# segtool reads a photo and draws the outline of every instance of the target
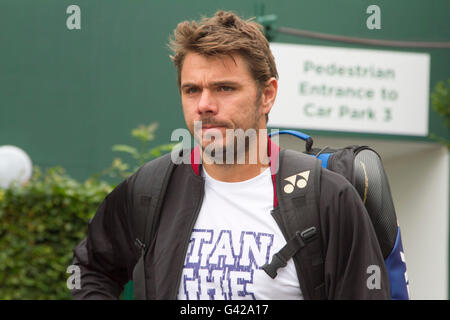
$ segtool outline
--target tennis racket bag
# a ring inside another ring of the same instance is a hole
[[[400,231],[391,194],[389,183],[380,157],[376,151],[367,146],[350,146],[339,149],[333,149],[328,147],[320,148],[313,147],[313,141],[311,137],[301,132],[290,130],[283,130],[271,133],[271,139],[277,138],[280,147],[306,153],[321,160],[322,167],[340,174],[350,181],[358,192],[368,212],[375,230],[385,262],[390,282],[391,298],[397,300],[405,300],[409,299],[408,281]]]

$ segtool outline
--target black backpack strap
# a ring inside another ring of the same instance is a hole
[[[149,162],[139,169],[137,173],[133,176],[132,197],[133,201],[132,222],[135,237],[135,243],[140,249],[140,256],[133,271],[133,282],[135,299],[140,300],[147,299],[145,267],[145,255],[150,245],[153,241],[156,235],[156,231],[159,220],[159,215],[162,203],[174,166],[170,153]]]
[[[273,279],[276,275],[276,269],[286,266],[288,259],[293,258],[298,268],[297,272],[304,297],[308,299],[326,299],[324,279],[324,263],[319,215],[320,182],[321,170],[321,162],[312,156],[291,150],[281,150],[279,171],[277,175],[276,184],[278,207],[274,209],[273,215],[282,227],[282,231],[288,240],[286,245],[274,255],[270,263],[262,267]]]
[[[314,226],[301,232],[297,231],[293,237],[287,241],[286,245],[278,252],[274,254],[270,263],[261,267],[273,280],[277,275],[277,270],[286,266],[288,261],[301,249],[302,249],[306,246],[306,242],[310,239],[317,233],[317,229]]]

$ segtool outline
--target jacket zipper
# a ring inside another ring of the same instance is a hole
[[[189,231],[184,243],[185,243],[183,250],[184,256],[183,254],[183,259],[181,260],[181,264],[178,269],[177,278],[176,290],[172,298],[172,300],[176,300],[177,298],[179,288],[181,281],[181,277],[183,269],[183,265],[186,257],[187,251],[189,244],[191,235],[199,214],[203,200],[204,194],[204,181],[202,181],[202,192],[196,208],[195,214],[194,214],[189,227]]]
[[[289,237],[286,230],[284,223],[281,218],[280,215],[275,212],[275,209],[271,209],[271,214],[273,218],[277,224],[284,237],[286,242],[290,241],[289,240]],[[300,269],[295,259],[293,259],[296,270],[300,270]],[[298,271],[297,274],[299,274]],[[300,278],[299,281],[300,283]],[[278,210],[279,212],[279,209]]]
[[[299,264],[298,265],[297,260],[292,258],[294,263],[295,268],[299,283],[300,289],[305,299],[310,299],[309,295],[304,293],[308,292],[307,291],[305,287],[302,271]],[[286,241],[289,241],[289,237],[287,235],[286,229],[284,224],[279,214],[276,214],[275,209],[271,210],[271,214],[281,231]]]
[[[275,212],[275,209],[272,209],[271,212],[270,212],[275,221],[280,229],[286,241],[290,240],[289,239],[287,236],[287,234],[283,223],[280,219],[279,214],[278,216]]]

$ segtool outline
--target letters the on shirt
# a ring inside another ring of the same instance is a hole
[[[254,270],[261,268],[269,259],[270,250],[273,244],[273,234],[259,233],[244,231],[240,233],[239,245],[235,247],[230,230],[220,230],[219,234],[214,237],[214,230],[208,230],[194,229],[192,235],[184,266],[182,281],[182,288],[187,299],[223,299],[228,300],[237,297],[249,299],[256,299],[252,290]]]

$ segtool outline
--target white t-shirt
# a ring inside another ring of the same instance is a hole
[[[192,234],[184,264],[178,295],[178,299],[199,300],[214,299],[218,300],[245,299],[303,299],[293,260],[289,260],[286,267],[278,269],[278,276],[274,279],[270,278],[262,268],[263,264],[270,262],[273,255],[287,243],[270,212],[273,208],[273,187],[271,178],[270,167],[263,172],[254,178],[241,182],[229,183],[216,180],[209,176],[203,168],[202,175],[205,179],[205,193],[201,209]]]

